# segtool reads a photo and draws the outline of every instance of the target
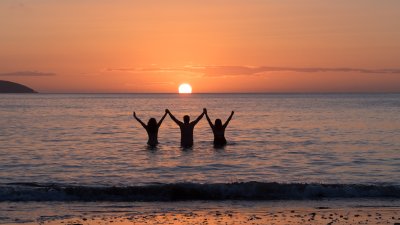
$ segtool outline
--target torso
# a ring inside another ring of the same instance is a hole
[[[154,146],[158,144],[159,143],[158,140],[158,129],[154,130],[156,131],[150,132],[151,131],[147,130],[148,137],[148,141],[147,144],[151,146]]]
[[[190,124],[182,124],[181,126],[180,124],[181,136],[181,145],[184,147],[189,147],[193,146],[193,137],[194,125]]]
[[[214,138],[214,145],[219,146],[227,145],[226,144],[227,142],[224,135],[225,131],[225,129],[219,130],[214,128],[213,130]]]

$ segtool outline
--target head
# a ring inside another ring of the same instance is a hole
[[[221,127],[222,129],[223,124],[222,126],[222,121],[220,119],[216,119],[215,122],[215,127],[220,129]]]
[[[185,124],[188,124],[190,121],[190,117],[187,115],[186,114],[183,118]]]
[[[155,118],[150,118],[148,122],[148,124],[147,124],[150,129],[155,129],[157,126],[157,122]]]

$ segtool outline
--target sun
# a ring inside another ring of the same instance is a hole
[[[192,93],[192,88],[190,84],[184,83],[180,85],[179,88],[179,93],[182,94],[188,94]]]

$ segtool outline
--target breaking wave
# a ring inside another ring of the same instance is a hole
[[[283,184],[279,183],[249,182],[237,182],[235,183],[218,183],[212,184],[188,183],[154,184],[142,186],[121,186],[103,187],[56,184],[24,183],[12,183],[0,185],[0,201],[174,201],[197,200],[303,200],[339,198],[389,198],[400,199],[400,186],[396,185],[377,185],[355,184],[320,184],[312,183],[308,184],[296,183]]]

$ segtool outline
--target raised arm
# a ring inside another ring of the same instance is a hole
[[[165,112],[165,113],[160,120],[157,125],[159,127],[160,127],[167,114],[167,112]]]
[[[198,117],[197,119],[190,123],[193,125],[193,126],[197,124],[202,118],[204,116],[205,112],[203,111]]]
[[[135,112],[133,112],[133,117],[146,129],[147,129],[147,125],[144,123],[137,117]]]
[[[224,129],[227,127],[234,114],[234,111],[232,111],[231,114],[223,126]]]
[[[167,109],[166,108],[166,113],[168,113],[173,121],[177,124],[180,125],[184,124],[183,123],[175,118],[175,116],[173,116],[171,112]]]
[[[214,128],[214,126],[211,121],[208,115],[206,107],[205,109],[204,107],[203,111],[209,124],[211,128]]]

